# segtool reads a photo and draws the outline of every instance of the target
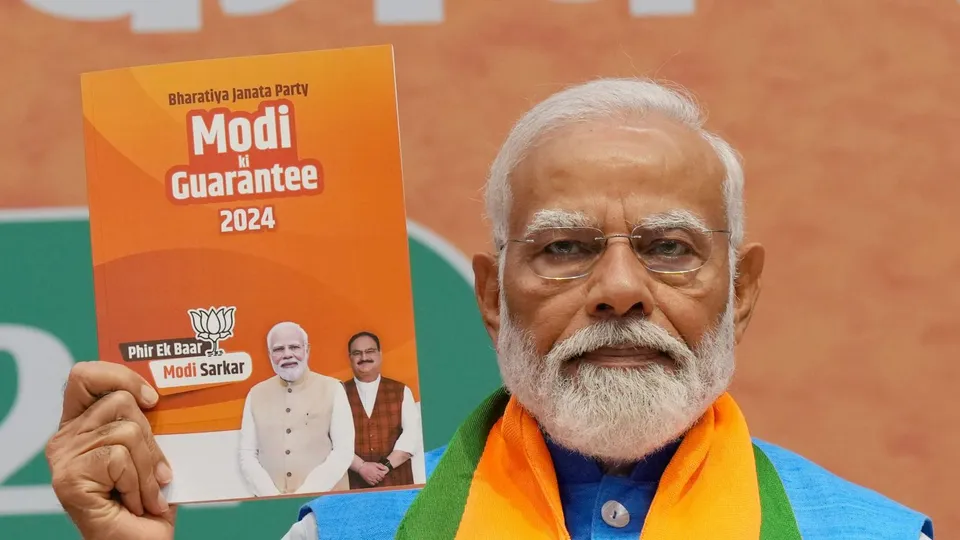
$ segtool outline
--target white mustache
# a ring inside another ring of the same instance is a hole
[[[631,347],[644,348],[659,351],[682,365],[696,360],[693,351],[682,342],[668,333],[662,327],[643,319],[634,318],[630,319],[607,319],[579,330],[553,347],[544,359],[549,363],[558,363],[574,359],[582,355],[604,347]]]

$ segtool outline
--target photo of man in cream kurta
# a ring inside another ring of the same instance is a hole
[[[246,396],[240,436],[239,459],[242,474],[251,492],[257,497],[282,494],[301,494],[346,490],[350,488],[347,472],[353,458],[355,434],[350,404],[342,384],[339,380],[313,372],[308,365],[310,347],[306,331],[295,322],[280,322],[268,332],[267,343],[270,360],[276,375],[255,385]]]

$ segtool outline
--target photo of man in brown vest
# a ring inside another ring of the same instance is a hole
[[[360,332],[348,340],[348,351],[354,378],[344,382],[353,417],[355,429],[355,452],[348,475],[351,489],[410,485],[415,483],[410,458],[419,451],[422,440],[419,406],[414,400],[411,390],[403,383],[381,376],[382,355],[379,337],[369,332]]]
[[[310,371],[308,364],[310,348],[306,331],[294,322],[281,322],[274,326],[267,334],[268,353],[276,375],[255,385],[248,393],[244,407],[240,438],[239,458],[241,473],[254,496],[300,493],[315,493],[350,489],[346,474],[354,455],[354,428],[350,407],[343,385],[338,379]]]

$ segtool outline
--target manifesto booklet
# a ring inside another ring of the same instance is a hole
[[[146,415],[174,471],[174,480],[164,493],[170,503],[234,501],[258,497],[309,496],[354,490],[408,489],[424,482],[423,448],[413,307],[403,191],[393,51],[390,45],[163,64],[82,74],[81,82],[99,358],[135,369],[162,397]]]

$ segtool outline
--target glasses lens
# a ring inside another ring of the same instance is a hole
[[[562,278],[583,275],[595,263],[602,251],[603,245],[603,232],[592,228],[551,228],[535,233],[528,237],[527,247],[531,269],[538,275],[549,278]]]
[[[710,236],[699,231],[685,228],[660,228],[656,229],[639,227],[633,233],[634,249],[647,268],[652,272],[671,273],[688,272],[699,269],[709,259],[712,246]]]

